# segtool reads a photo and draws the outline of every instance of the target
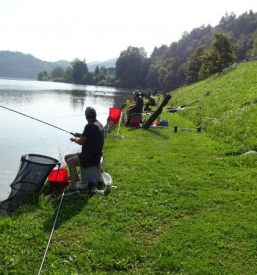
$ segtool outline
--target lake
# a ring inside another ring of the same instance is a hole
[[[132,90],[119,89],[106,87],[77,85],[51,82],[43,82],[28,80],[0,79],[0,189],[0,200],[6,199],[11,191],[10,185],[14,180],[19,168],[21,156],[25,154],[38,154],[52,157],[57,159],[63,164],[63,158],[65,154],[76,152],[80,150],[80,146],[74,143],[70,142],[70,132],[82,132],[87,122],[84,115],[85,107],[90,106],[97,110],[97,119],[105,126],[109,113],[109,108],[120,108],[123,103],[132,98]],[[5,107],[18,112],[45,122],[62,129],[58,129],[4,108]]]

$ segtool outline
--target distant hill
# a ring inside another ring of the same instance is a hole
[[[55,68],[55,67],[60,66],[66,68],[70,66],[70,61],[61,60],[56,62],[51,62],[43,61],[35,57],[30,54],[24,54],[20,52],[0,51],[0,77],[13,78],[38,79],[38,73],[43,71],[47,71],[49,72]],[[116,59],[112,59],[102,62],[98,62],[98,61],[87,63],[89,71],[94,71],[97,65],[100,67],[104,66],[107,68],[111,67],[115,67]]]
[[[99,68],[103,66],[106,68],[114,67],[115,69],[116,65],[116,62],[117,58],[113,59],[110,59],[103,62],[100,62],[96,61],[87,63],[87,64],[89,71],[93,72],[95,69],[98,64],[98,66]]]
[[[49,72],[56,67],[59,66],[66,68],[70,65],[70,62],[62,60],[55,62],[51,62],[43,61],[29,54],[24,54],[20,52],[0,51],[0,77],[15,78],[37,79],[39,72],[43,71],[47,71]]]

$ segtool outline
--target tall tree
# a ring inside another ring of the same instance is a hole
[[[98,64],[95,69],[95,76],[99,75],[100,72]]]
[[[65,72],[64,78],[64,82],[67,83],[72,83],[74,82],[73,77],[73,72],[71,67],[68,67]]]
[[[83,80],[83,84],[88,85],[93,85],[94,83],[94,74],[92,72],[88,72],[85,76],[84,74]]]
[[[203,56],[203,63],[199,73],[199,77],[200,79],[204,79],[215,73],[218,73],[232,64],[235,60],[235,54],[236,46],[231,44],[227,35],[223,33],[216,33],[214,36],[214,41],[213,41],[211,49],[205,52]]]
[[[116,62],[116,79],[117,79],[116,83],[119,83],[122,87],[127,88],[134,88],[138,86],[145,87],[145,80],[147,73],[147,71],[149,64],[147,61],[147,55],[144,49],[140,48],[132,47],[131,46],[127,48],[127,50],[122,52]]]
[[[64,68],[60,67],[62,66],[58,66],[54,68],[51,72],[51,77],[54,78],[63,78],[65,74],[65,72]]]
[[[212,47],[218,53],[218,57],[217,68],[216,67],[217,72],[220,72],[225,68],[231,65],[235,60],[235,55],[236,45],[233,45],[231,44],[227,35],[223,33],[217,33],[213,35],[215,36],[215,38]]]
[[[38,73],[38,80],[41,81],[47,81],[51,80],[51,77],[47,71],[43,71],[43,72]]]
[[[186,68],[186,72],[187,76],[186,80],[188,84],[196,82],[199,80],[199,72],[203,63],[203,56],[205,52],[205,48],[203,46],[199,46],[189,58],[187,62]]]
[[[86,63],[85,60],[82,61],[78,59],[74,59],[71,63],[72,67],[72,76],[75,84],[82,84],[83,82],[83,78],[88,72],[88,68]]]
[[[157,65],[151,64],[148,69],[148,73],[145,80],[148,87],[152,88],[156,87],[155,88],[159,89],[160,87],[159,88],[158,75],[158,71],[159,67]]]

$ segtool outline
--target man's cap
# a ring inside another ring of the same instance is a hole
[[[140,95],[141,94],[139,90],[135,90],[133,93],[133,94],[137,94]]]
[[[96,110],[95,109],[91,107],[87,107],[85,111],[85,115],[87,116],[88,115],[94,115],[95,114],[96,116]]]

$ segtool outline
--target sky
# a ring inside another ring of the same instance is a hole
[[[164,44],[168,46],[182,37],[183,32],[188,32],[203,25],[216,26],[225,14],[235,13],[237,17],[243,13],[251,10],[257,13],[257,0],[238,1],[234,0],[213,1],[199,0],[121,0],[37,0],[0,0],[0,51],[6,50],[30,54],[39,59],[52,62],[60,60],[72,61],[76,58],[81,60],[85,59],[87,63],[95,61],[102,62],[114,58],[118,58],[121,52],[127,50],[128,46],[137,47],[143,47],[147,53],[149,57],[154,49]]]

